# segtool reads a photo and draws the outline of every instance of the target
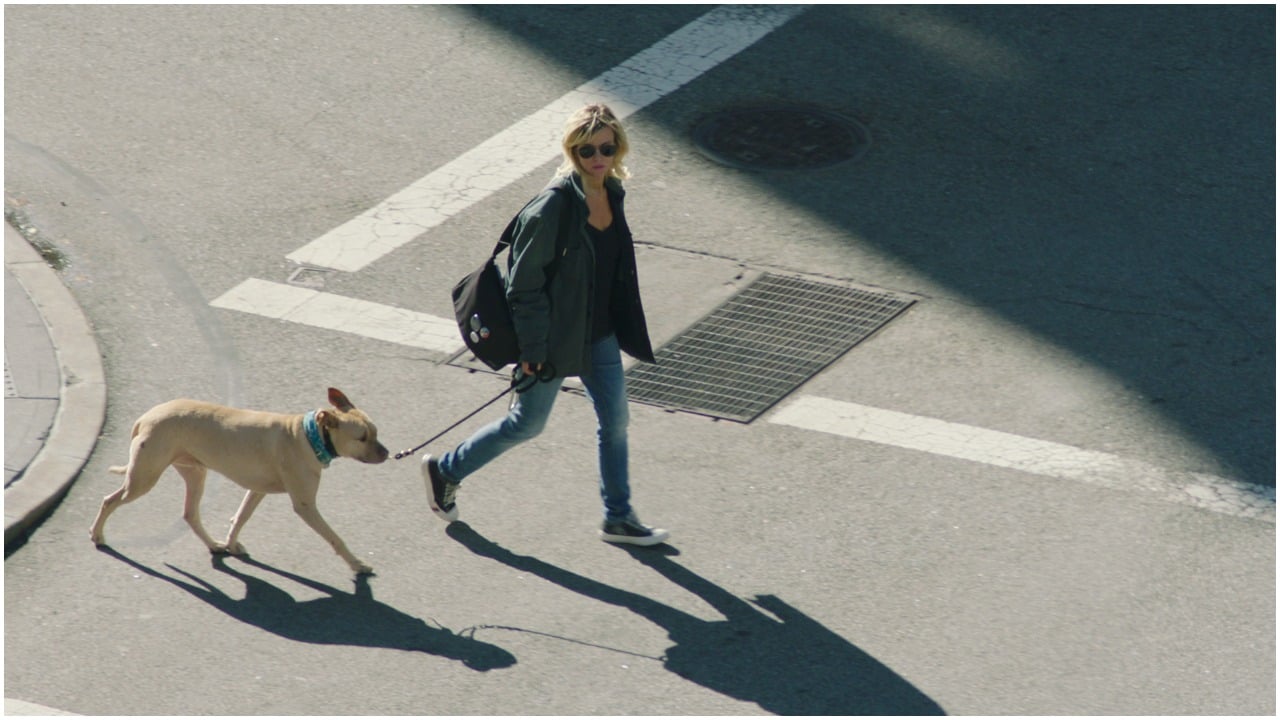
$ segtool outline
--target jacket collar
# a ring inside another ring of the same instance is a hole
[[[552,184],[562,189],[571,190],[579,200],[585,202],[585,192],[580,175],[575,171],[567,175],[558,177]],[[614,197],[620,199],[625,196],[625,190],[620,180],[611,176],[605,179],[606,190]]]

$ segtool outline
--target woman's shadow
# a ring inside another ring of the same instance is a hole
[[[736,699],[757,703],[763,710],[782,715],[945,715],[941,707],[899,675],[836,634],[772,594],[756,596],[750,604],[673,561],[670,556],[679,553],[671,548],[626,548],[634,558],[711,605],[725,620],[707,621],[643,596],[601,583],[531,557],[518,555],[492,542],[461,521],[448,527],[447,534],[476,554],[542,578],[584,596],[630,610],[666,630],[674,644],[663,657],[665,667],[683,678]]]
[[[233,568],[224,556],[213,556],[212,569],[242,581],[246,590],[243,599],[235,599],[196,575],[166,564],[177,576],[165,574],[143,565],[105,546],[100,550],[152,577],[164,580],[232,617],[284,638],[306,643],[359,646],[422,652],[460,661],[467,667],[481,672],[515,665],[517,659],[503,648],[471,638],[466,631],[455,633],[443,627],[436,627],[374,599],[367,575],[356,576],[354,592],[347,593],[314,580],[293,574],[244,557],[236,558],[237,562],[277,575],[323,593],[325,597],[300,601],[272,583]]]

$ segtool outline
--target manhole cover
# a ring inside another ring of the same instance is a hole
[[[700,149],[713,160],[735,168],[751,170],[794,170],[820,168],[856,159],[870,147],[870,135],[865,127],[851,119],[820,108],[800,105],[781,105],[732,109],[713,114],[700,121],[693,129],[693,139]]]
[[[656,351],[657,365],[638,364],[626,373],[628,392],[631,399],[668,408],[744,422],[752,421],[810,378],[912,305],[914,297],[766,273],[696,324]]]

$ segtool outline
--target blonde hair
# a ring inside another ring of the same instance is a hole
[[[612,129],[615,137],[614,143],[617,147],[617,153],[613,156],[609,176],[621,180],[629,179],[630,173],[622,161],[629,151],[629,143],[625,132],[620,122],[609,107],[603,104],[596,103],[584,106],[569,117],[565,124],[562,139],[563,162],[556,172],[557,177],[566,176],[575,172],[580,172],[580,167],[576,152],[577,147],[587,143],[590,137],[604,128]]]

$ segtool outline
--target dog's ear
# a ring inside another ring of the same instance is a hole
[[[318,426],[328,429],[333,429],[339,427],[339,419],[332,413],[326,410],[321,410],[316,413],[315,418]]]
[[[343,412],[349,412],[355,407],[340,390],[332,387],[328,389],[328,397],[331,404],[339,410]]]

